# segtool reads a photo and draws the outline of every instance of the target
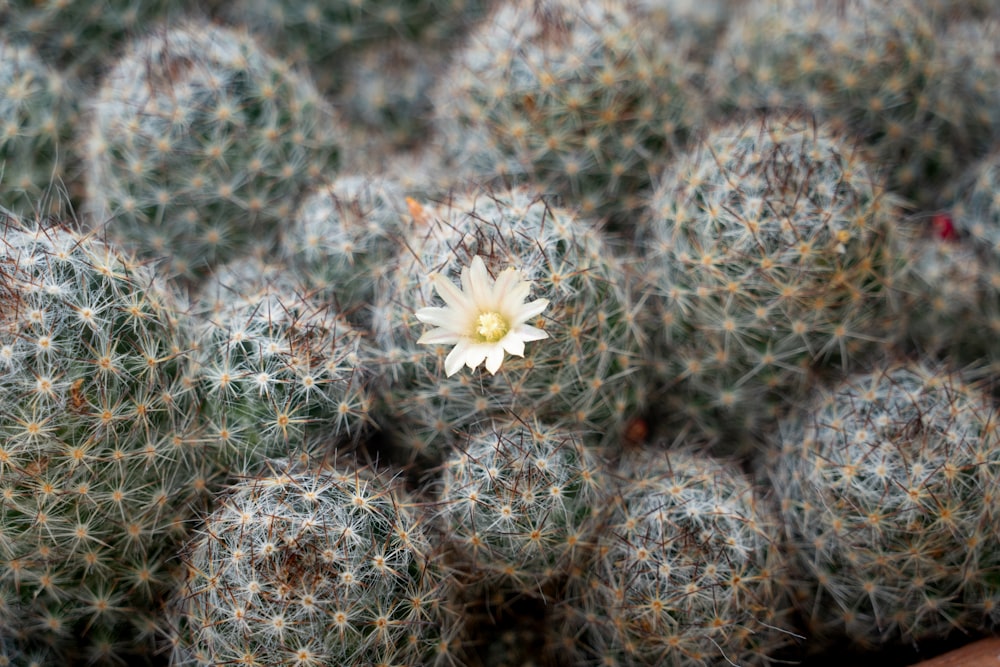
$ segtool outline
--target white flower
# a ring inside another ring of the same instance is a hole
[[[518,270],[507,267],[495,280],[491,278],[481,257],[475,256],[470,267],[462,268],[460,289],[438,273],[430,277],[436,290],[448,306],[423,308],[414,313],[419,321],[436,327],[423,334],[417,342],[421,344],[455,344],[445,361],[445,371],[448,376],[454,375],[464,364],[473,370],[484,362],[488,371],[495,373],[500,367],[506,352],[516,356],[524,356],[524,342],[547,338],[549,333],[525,323],[545,310],[548,304],[548,299],[538,299],[524,304],[530,290],[530,282],[521,280]]]

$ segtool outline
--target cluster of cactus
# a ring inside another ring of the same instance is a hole
[[[806,117],[769,113],[758,118],[723,124],[710,130],[698,146],[678,156],[657,187],[638,237],[646,247],[645,274],[653,340],[654,375],[667,385],[668,396],[703,432],[723,436],[735,430],[754,431],[774,412],[764,407],[781,405],[780,396],[796,393],[809,381],[808,367],[817,362],[835,362],[844,367],[857,360],[868,341],[889,335],[892,289],[901,260],[893,238],[896,219],[893,201],[860,153],[848,142]]]
[[[573,665],[663,665],[678,667],[726,664],[765,665],[792,641],[788,628],[791,605],[785,588],[785,564],[777,512],[733,462],[712,459],[693,447],[664,451],[651,449],[626,453],[617,468],[613,490],[602,513],[605,524],[596,543],[593,561],[578,571],[571,585],[560,634],[581,640],[560,643],[574,657]]]
[[[637,307],[621,277],[627,272],[597,228],[563,208],[552,206],[528,188],[460,194],[439,205],[425,207],[411,200],[413,215],[395,262],[386,273],[376,301],[373,323],[375,355],[370,361],[385,379],[380,410],[388,431],[415,454],[438,456],[455,442],[455,431],[495,414],[528,412],[546,421],[577,424],[590,432],[588,440],[618,441],[631,418],[643,409],[645,398],[642,384],[631,379],[642,361],[636,318]],[[549,339],[529,343],[522,356],[508,358],[494,375],[446,374],[446,347],[417,344],[429,327],[416,318],[418,309],[437,305],[431,273],[451,282],[478,257],[493,278],[510,268],[532,284],[532,296],[548,300],[547,308],[529,323],[546,333]]]
[[[442,601],[444,580],[417,510],[398,484],[367,469],[303,468],[287,461],[272,461],[268,470],[237,483],[219,498],[201,533],[183,552],[188,578],[174,597],[175,648],[172,665],[242,664],[275,666],[346,665],[446,665],[449,640],[459,620],[448,616]]]
[[[525,667],[764,665],[848,646],[896,648],[1000,628],[999,417],[985,389],[995,387],[1000,309],[1000,77],[997,3],[980,0],[456,0],[192,3],[132,0],[0,0],[0,227],[0,666],[100,663]]]
[[[66,664],[73,659],[99,661],[149,649],[158,623],[157,602],[169,585],[171,561],[196,506],[210,490],[212,447],[199,438],[195,397],[184,371],[184,351],[189,347],[172,295],[145,269],[96,239],[59,227],[37,227],[6,216],[0,222],[0,414],[0,546],[5,604],[0,609],[0,635],[15,643],[16,653],[45,656],[42,664]]]
[[[1000,96],[995,65],[996,31],[985,29],[974,44],[967,42],[971,34],[937,29],[929,15],[913,2],[885,3],[878,0],[851,0],[845,3],[805,0],[768,0],[752,3],[740,21],[733,21],[722,43],[713,72],[712,87],[724,109],[803,109],[866,143],[877,162],[888,171],[891,186],[902,195],[922,205],[935,204],[934,198],[951,175],[982,154],[984,146],[1000,138],[1000,128],[993,112]]]
[[[31,45],[15,43],[0,33],[0,205],[16,212],[28,212],[41,208],[40,213],[49,213],[47,204],[61,202],[61,192],[49,198],[51,187],[59,188],[75,171],[70,144],[71,134],[78,115],[71,80],[46,65],[39,57]]]
[[[163,29],[134,44],[104,79],[90,113],[93,120],[86,136],[87,204],[96,219],[104,220],[109,234],[125,247],[135,247],[148,257],[169,258],[169,270],[189,279],[275,237],[277,224],[291,216],[301,193],[338,168],[343,136],[338,119],[310,81],[292,71],[287,63],[268,54],[244,31],[190,23]]]
[[[968,632],[995,626],[1000,617],[1000,561],[997,492],[1000,487],[1000,416],[990,398],[945,366],[916,362],[885,363],[815,392],[803,409],[782,422],[776,445],[763,471],[780,500],[787,532],[784,543],[793,560],[791,579],[814,642],[848,640],[866,647],[944,637],[956,629]]]
[[[435,121],[443,151],[453,151],[456,164],[478,183],[501,179],[526,180],[562,196],[585,213],[607,214],[621,223],[637,209],[658,161],[670,153],[698,122],[703,95],[696,85],[701,69],[692,53],[699,43],[686,33],[686,22],[657,22],[628,2],[593,0],[521,0],[504,4],[470,36],[433,94]]]

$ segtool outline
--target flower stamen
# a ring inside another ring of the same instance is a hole
[[[507,322],[499,313],[493,312],[486,312],[479,315],[477,319],[478,325],[476,331],[481,342],[490,343],[495,343],[501,340],[508,332],[510,328]]]

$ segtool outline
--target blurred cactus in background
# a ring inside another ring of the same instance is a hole
[[[749,4],[742,20],[732,21],[729,34],[724,37],[713,72],[712,86],[724,109],[768,109],[806,110],[841,132],[855,137],[870,148],[871,158],[887,173],[890,188],[918,205],[933,205],[943,183],[983,153],[984,143],[995,141],[1000,130],[994,110],[1000,98],[996,67],[996,30],[970,43],[969,36],[941,34],[918,5],[906,0],[892,4],[878,0],[852,0],[826,3],[809,0],[764,0]]]
[[[30,45],[12,42],[0,28],[0,205],[17,213],[49,214],[51,208],[58,210],[65,203],[66,189],[72,187],[70,178],[76,176],[78,160],[71,145],[71,137],[78,119],[78,103],[71,80],[44,64]]]
[[[292,72],[286,63],[267,54],[243,31],[190,24],[160,31],[133,45],[107,76],[90,111],[91,123],[86,139],[89,208],[106,223],[108,233],[125,246],[137,248],[143,256],[168,259],[166,270],[192,279],[254,246],[265,247],[276,237],[278,225],[293,215],[300,194],[337,169],[343,135],[336,117],[310,81]]]
[[[18,43],[30,44],[37,49],[48,64],[57,67],[67,75],[91,83],[99,79],[127,40],[143,34],[152,26],[164,20],[194,15],[197,4],[186,0],[0,0],[0,34]]]
[[[760,467],[783,504],[786,550],[795,560],[795,588],[814,651],[847,640],[866,648],[944,638],[954,631],[970,632],[995,626],[1000,619],[1000,561],[997,494],[1000,487],[999,416],[989,398],[945,366],[919,362],[885,363],[834,386],[815,391],[803,409],[782,421],[778,446]]]
[[[587,214],[606,215],[625,226],[650,185],[650,174],[702,120],[702,94],[698,86],[702,70],[693,53],[700,45],[684,21],[656,22],[627,2],[595,0],[518,0],[503,4],[476,28],[441,80],[433,96],[437,141],[459,170],[476,183],[504,180],[533,183],[544,192],[553,192],[563,197],[566,204]]]

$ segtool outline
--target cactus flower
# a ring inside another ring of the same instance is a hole
[[[524,356],[524,342],[548,338],[547,332],[526,323],[542,312],[548,305],[548,299],[539,299],[525,303],[531,287],[530,281],[521,280],[517,268],[507,268],[495,279],[490,276],[481,257],[475,256],[469,267],[463,267],[461,274],[461,289],[439,274],[432,275],[431,279],[436,290],[446,303],[446,307],[429,307],[418,310],[415,315],[420,322],[436,327],[423,334],[417,342],[421,344],[455,344],[445,361],[445,371],[448,376],[455,374],[464,364],[473,370],[485,361],[486,369],[494,375],[503,362],[505,352],[517,356]]]

